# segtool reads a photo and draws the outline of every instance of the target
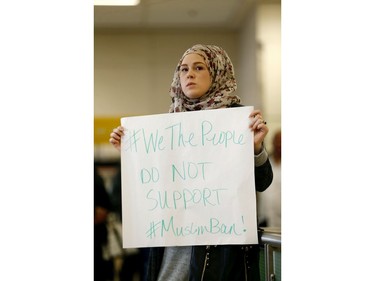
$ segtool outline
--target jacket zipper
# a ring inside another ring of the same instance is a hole
[[[247,281],[248,280],[247,275],[246,259],[246,258],[245,254],[244,257],[244,265],[245,277],[245,281]]]
[[[209,259],[209,252],[210,246],[206,246],[206,253],[205,257],[204,266],[201,277],[201,281],[203,281],[206,267],[206,265]]]
[[[249,280],[248,279],[247,272],[248,274],[247,267],[247,250],[248,250],[246,246],[245,250],[243,246],[242,249],[244,252],[243,259],[244,263],[244,267],[245,281]]]

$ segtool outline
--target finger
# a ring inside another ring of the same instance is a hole
[[[257,117],[258,118],[254,121],[253,122],[249,127],[252,131],[257,131],[267,129],[268,131],[268,127],[266,126],[267,122],[264,119]]]
[[[261,130],[262,130],[267,127],[264,121],[262,119],[261,123],[260,121],[258,125],[257,123],[256,129]]]
[[[113,128],[113,132],[118,134],[119,135],[123,135],[124,133],[124,128],[122,127],[118,127],[114,129]]]
[[[116,132],[112,132],[110,135],[110,137],[118,141],[119,140],[121,139],[121,135],[120,135]]]
[[[122,132],[126,131],[125,130],[124,127],[120,126],[118,126],[117,129]]]
[[[261,111],[257,109],[257,110],[252,111],[249,116],[249,117],[253,118],[257,115],[259,115],[257,114],[261,115]]]
[[[119,135],[122,133],[120,129],[118,128],[114,128],[112,131],[112,135],[113,133]]]
[[[111,134],[111,135],[115,135],[119,137],[120,139],[124,134],[124,128],[122,127],[118,127],[114,129],[113,130]]]
[[[261,120],[257,120],[250,126],[251,130],[256,130],[262,128],[263,123],[264,124]]]
[[[250,121],[251,119],[250,126],[251,127],[252,127],[256,126],[256,122],[260,119],[263,120],[263,118],[261,114],[261,111],[259,110],[255,110],[249,115]]]
[[[254,129],[260,124],[264,122],[264,121],[261,115],[257,114],[258,115],[254,116],[250,123],[250,127]]]

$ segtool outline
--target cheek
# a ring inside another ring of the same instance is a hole
[[[210,75],[208,75],[207,80],[206,78],[208,90],[211,86],[212,84],[212,79]]]
[[[179,79],[179,83],[177,84],[179,84],[181,88],[183,88],[185,83],[184,84],[184,80],[181,76]]]

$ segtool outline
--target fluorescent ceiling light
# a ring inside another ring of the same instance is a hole
[[[140,0],[94,0],[94,5],[97,6],[135,6],[139,4]]]

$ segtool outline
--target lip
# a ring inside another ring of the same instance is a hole
[[[186,83],[186,87],[195,86],[196,84],[191,82],[187,84]]]

